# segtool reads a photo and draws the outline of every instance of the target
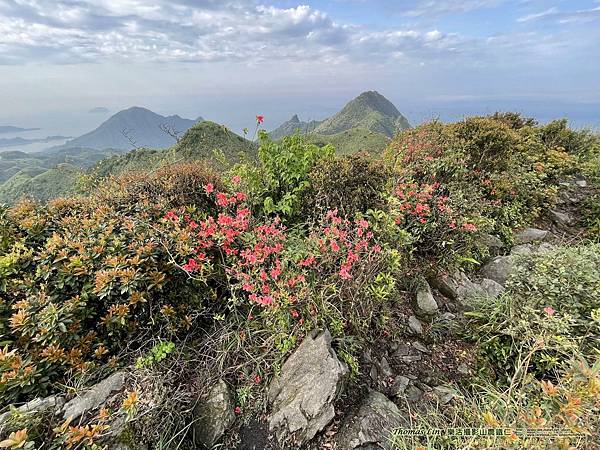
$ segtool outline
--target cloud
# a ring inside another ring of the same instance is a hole
[[[592,8],[569,11],[564,11],[560,10],[556,7],[552,7],[544,11],[524,16],[519,18],[518,21],[522,23],[538,21],[549,21],[561,24],[565,24],[589,22],[597,20],[600,20],[600,6]]]
[[[460,39],[457,35],[429,29],[371,29],[358,25],[337,23],[326,13],[306,5],[287,8],[258,4],[249,0],[226,1],[208,0],[158,0],[151,3],[140,0],[7,0],[0,4],[0,64],[21,64],[32,60],[61,64],[85,62],[98,62],[109,59],[168,62],[253,61],[279,60],[337,62],[350,59],[395,58],[419,54],[419,58],[432,58],[455,50]]]
[[[406,10],[405,15],[414,17],[425,16],[436,16],[457,13],[463,13],[486,8],[492,8],[500,5],[506,2],[506,0],[417,0],[409,3],[413,6]]]

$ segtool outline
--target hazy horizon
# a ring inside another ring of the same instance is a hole
[[[90,131],[115,112],[133,106],[142,106],[161,114],[195,118],[199,116],[227,125],[236,132],[252,124],[255,114],[265,114],[267,129],[273,129],[296,113],[303,119],[323,119],[364,90],[377,90],[392,101],[413,125],[435,116],[448,121],[467,115],[512,110],[546,121],[566,116],[575,127],[600,127],[600,91],[596,75],[600,69],[600,0],[468,0],[368,1],[355,0],[309,1],[185,0],[142,2],[135,0],[65,0],[54,2],[39,0],[0,0],[0,124],[42,128],[45,134],[77,135]]]

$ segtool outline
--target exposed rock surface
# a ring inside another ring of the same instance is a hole
[[[427,315],[433,315],[437,313],[439,309],[436,301],[431,291],[429,284],[427,284],[417,292],[416,300],[418,309],[422,314]]]
[[[573,224],[573,220],[571,216],[568,214],[564,212],[556,210],[551,210],[550,212],[550,216],[554,223],[559,226],[566,227],[567,227]]]
[[[416,334],[418,335],[422,335],[423,334],[423,330],[422,325],[418,318],[416,316],[412,315],[408,317],[408,325],[411,331]]]
[[[485,291],[487,297],[494,299],[498,297],[503,293],[505,289],[502,285],[495,281],[490,279],[483,279],[480,283],[481,288]]]
[[[204,446],[210,448],[222,437],[225,432],[235,421],[234,408],[233,401],[227,384],[221,380],[212,387],[207,396],[199,401],[194,410],[194,438],[195,442]]]
[[[63,411],[64,420],[70,417],[74,420],[88,412],[97,408],[107,400],[111,393],[122,389],[125,381],[125,376],[124,372],[117,372],[87,390],[65,404]]]
[[[356,414],[348,418],[342,425],[336,437],[336,448],[346,450],[359,449],[381,449],[390,450],[393,448],[392,435],[393,430],[401,426],[404,422],[402,415],[397,406],[384,395],[376,391],[371,391],[366,399]]]
[[[527,228],[515,235],[514,240],[515,244],[519,245],[522,244],[526,244],[534,242],[542,241],[548,237],[550,231],[533,228]]]
[[[508,277],[514,268],[514,258],[510,256],[499,256],[494,258],[482,267],[480,274],[486,278],[494,281],[503,286],[506,284]]]
[[[313,333],[305,338],[298,348],[287,360],[282,367],[281,376],[273,381],[269,387],[268,394],[269,400],[272,405],[272,411],[269,417],[269,428],[281,437],[287,434],[294,433],[298,442],[303,443],[311,439],[333,419],[335,414],[333,403],[342,389],[348,369],[344,363],[339,361],[331,346],[331,336],[328,330],[319,334]]]
[[[51,396],[44,398],[37,398],[17,408],[15,408],[17,413],[21,414],[34,413],[44,413],[50,410],[55,410],[61,407],[64,403],[64,399],[59,396]],[[0,414],[0,432],[2,432],[4,427],[11,416],[11,411],[7,411],[7,412]]]

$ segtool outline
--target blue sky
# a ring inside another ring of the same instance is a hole
[[[363,90],[376,89],[391,99],[414,124],[434,116],[452,120],[463,115],[513,109],[545,120],[566,115],[577,124],[600,124],[600,0],[320,0],[316,1],[206,0],[0,0],[0,124],[37,126],[72,135],[96,125],[110,114],[132,105],[145,106],[162,113],[195,117],[199,115],[227,124],[237,130],[250,123],[256,113],[264,113],[270,128],[297,112],[305,119],[326,117]],[[89,109],[103,107],[110,111],[92,114]]]

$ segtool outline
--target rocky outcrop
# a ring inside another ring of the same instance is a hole
[[[282,438],[287,435],[293,434],[298,444],[304,443],[311,439],[333,419],[335,414],[333,403],[342,390],[348,370],[347,366],[339,360],[331,347],[331,336],[328,330],[318,334],[314,332],[306,338],[294,353],[287,359],[282,368],[280,377],[274,379],[269,387],[268,395],[272,408],[269,418],[269,429],[277,433],[278,437]]]
[[[527,228],[516,234],[514,238],[514,242],[516,245],[527,244],[534,242],[539,242],[545,240],[549,235],[549,231],[533,228]]]
[[[505,285],[508,278],[514,267],[514,257],[510,256],[499,256],[494,258],[481,268],[480,273],[483,277],[494,281],[503,286]]]
[[[223,435],[225,432],[235,421],[234,406],[231,394],[227,385],[223,380],[221,380],[211,388],[207,396],[199,400],[194,410],[194,441],[198,444],[210,449]]]
[[[125,376],[124,372],[117,372],[93,386],[65,404],[63,411],[63,418],[66,419],[70,417],[73,420],[77,419],[88,412],[97,408],[105,402],[114,391],[119,391],[123,388],[125,381]]]
[[[504,289],[499,283],[491,279],[485,278],[479,283],[471,281],[463,272],[458,271],[453,274],[442,274],[432,280],[432,285],[448,298],[462,302],[466,302],[470,299],[484,297],[496,298]]]
[[[416,305],[419,313],[423,315],[435,315],[439,310],[438,305],[433,295],[429,284],[425,283],[423,287],[417,292],[416,299]]]
[[[51,396],[44,398],[37,398],[21,406],[13,409],[18,415],[30,414],[43,414],[47,412],[53,412],[64,405],[64,398],[57,396]],[[4,433],[4,429],[13,413],[9,411],[4,413],[0,414],[0,433]]]
[[[347,450],[358,449],[381,449],[390,450],[394,448],[392,438],[393,430],[403,425],[404,421],[401,413],[397,406],[381,393],[376,391],[371,391],[356,414],[352,415],[344,421],[335,439],[336,448]]]

